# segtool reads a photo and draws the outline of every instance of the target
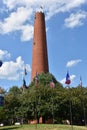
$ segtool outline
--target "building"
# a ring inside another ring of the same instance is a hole
[[[47,47],[46,33],[45,20],[45,16],[43,12],[41,10],[40,12],[36,12],[35,14],[34,21],[34,34],[33,43],[32,58],[32,69],[31,80],[33,80],[34,76],[35,78],[36,73],[41,74],[42,72],[46,73],[49,72],[48,60]]]

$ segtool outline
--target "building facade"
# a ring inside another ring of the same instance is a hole
[[[36,12],[35,14],[34,23],[34,34],[33,43],[32,58],[32,69],[31,80],[33,80],[34,76],[35,78],[36,73],[40,74],[44,72],[45,73],[49,72],[48,60],[47,47],[46,33],[45,20],[45,16],[43,12],[41,10],[40,12]]]

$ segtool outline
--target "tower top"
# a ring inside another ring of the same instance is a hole
[[[42,12],[43,14],[43,6],[41,5],[38,11],[38,12]]]

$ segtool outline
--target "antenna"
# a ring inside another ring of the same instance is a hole
[[[39,11],[39,12],[43,12],[43,6],[41,4]]]

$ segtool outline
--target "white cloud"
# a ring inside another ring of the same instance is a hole
[[[17,57],[15,62],[12,61],[6,62],[3,63],[2,67],[0,67],[0,79],[14,80],[18,80],[22,75],[23,77],[22,73],[23,74],[24,65],[25,65],[23,60],[22,59],[20,55],[19,57]],[[26,67],[27,71],[30,72],[31,70],[30,65],[27,64]]]
[[[70,77],[71,81],[75,78],[76,78],[76,75],[71,75]]]
[[[7,58],[5,59],[10,58],[10,56],[11,56],[9,52],[5,50],[0,50],[0,60],[5,60],[3,59]]]
[[[75,14],[73,12],[68,19],[67,17],[65,20],[65,26],[69,28],[72,28],[83,25],[84,21],[87,17],[87,12],[83,11],[80,11]]]
[[[76,59],[78,60],[72,60],[67,62],[66,67],[71,67],[78,64],[78,63],[82,61],[81,59]]]
[[[33,36],[32,29],[32,25],[31,20],[33,16],[34,18],[34,14],[36,10],[39,10],[39,8],[42,4],[46,17],[46,19],[49,19],[54,15],[60,12],[65,12],[73,10],[75,8],[77,8],[84,4],[86,4],[87,2],[86,0],[55,0],[31,0],[33,1],[29,0],[3,0],[3,3],[10,14],[7,18],[5,17],[0,23],[0,32],[1,34],[5,34],[15,31],[21,31],[21,39],[22,41],[26,41],[30,40]],[[72,19],[70,22],[70,19],[66,19],[65,22],[66,27],[67,25],[67,23],[71,23],[74,24],[70,26],[74,27],[78,22],[79,20],[80,22],[79,21],[80,26],[82,23],[82,19],[85,19],[85,14],[79,14],[79,18],[75,21],[74,15],[73,13],[71,18],[70,16],[71,20],[73,16],[74,21],[74,23]],[[29,32],[29,36],[28,34]]]
[[[86,3],[86,0],[71,0],[73,1],[68,0],[66,4],[66,10],[68,10],[81,6],[81,5]]]
[[[33,1],[25,0],[20,0],[22,1],[14,0],[3,0],[3,2],[10,10],[13,9],[18,6],[24,6],[31,7],[29,6],[35,7],[39,7],[40,5],[45,6],[43,7],[47,10],[49,10],[49,13],[52,9],[52,12],[59,9],[59,11],[61,6],[62,10],[60,11],[69,10],[73,8],[81,6],[81,5],[86,3],[86,0],[71,0],[73,1],[67,0],[42,0],[44,1],[38,0],[31,0]]]
[[[21,37],[22,42],[23,41],[27,41],[31,39],[33,36],[33,26],[28,24],[26,26],[26,21],[30,21],[30,18],[32,13],[32,9],[28,9],[23,7],[21,7],[17,9],[17,12],[12,12],[8,18],[5,18],[3,22],[0,22],[0,32],[1,34],[5,34],[16,31],[20,31],[22,36]]]
[[[21,29],[22,34],[21,39],[23,41],[27,41],[31,39],[33,35],[33,26],[29,25],[24,25],[26,26],[22,26]]]
[[[15,7],[22,6],[30,7],[31,6],[37,6],[37,4],[41,3],[41,0],[36,1],[38,0],[31,0],[33,1],[27,0],[19,0],[21,1],[17,0],[3,0],[3,2],[8,8],[10,10],[14,9]]]
[[[73,81],[76,77],[76,75],[70,75],[71,84]],[[61,80],[60,83],[65,84],[66,78],[65,78]]]
[[[67,0],[57,0],[53,1],[55,0],[51,1],[48,0],[48,4],[44,5],[46,6],[47,14],[47,19],[49,19],[54,15],[60,12],[64,12],[63,13],[68,11],[69,12],[75,8],[77,8],[86,3],[86,0],[71,0],[73,1]]]
[[[27,8],[21,7],[17,9],[17,12],[12,12],[9,17],[5,18],[4,21],[0,22],[0,33],[8,33],[14,31],[21,30],[21,26],[24,24],[25,24],[26,21],[31,19],[30,18],[30,17],[32,13],[32,9],[28,10]]]
[[[10,11],[11,10],[21,6],[25,6],[25,7],[29,8],[33,7],[31,8],[35,11],[42,5],[44,9],[45,13],[46,11],[46,16],[49,18],[56,14],[56,13],[61,12],[65,12],[77,7],[78,7],[86,3],[86,0],[71,0],[73,1],[67,0],[42,0],[44,1],[38,0],[31,0],[33,1],[25,0],[19,0],[21,1],[15,0],[3,0],[3,2],[7,7]]]

